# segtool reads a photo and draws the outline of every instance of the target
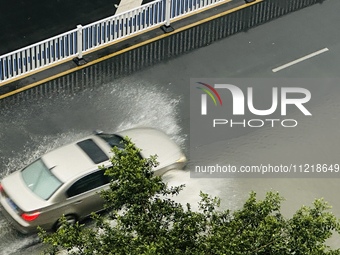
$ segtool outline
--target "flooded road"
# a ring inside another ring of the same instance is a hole
[[[125,78],[105,77],[105,82],[99,84],[97,78],[88,78],[88,87],[78,93],[66,92],[51,93],[48,97],[32,96],[19,102],[8,100],[1,103],[0,116],[0,178],[30,162],[47,151],[90,134],[95,128],[110,132],[138,126],[152,126],[163,130],[188,153],[189,145],[189,79],[196,77],[251,77],[284,78],[300,77],[315,78],[339,77],[340,68],[337,62],[340,57],[339,34],[334,32],[340,18],[336,10],[340,8],[340,2],[328,0],[323,3],[289,15],[241,34],[220,41],[177,58],[137,72]],[[337,158],[340,150],[340,135],[338,131],[340,120],[340,104],[338,100],[339,90],[324,91],[322,101],[311,109],[314,118],[301,120],[297,132],[283,131],[279,129],[265,129],[245,134],[237,133],[224,140],[201,147],[202,155],[201,161],[207,162],[238,163],[250,158],[260,161],[264,159],[276,162],[282,154],[287,158],[293,159],[298,156],[292,152],[292,148],[300,152],[299,156],[311,162]],[[166,174],[163,179],[174,185],[183,183],[187,186],[178,199],[183,202],[197,203],[200,190],[221,197],[223,208],[237,209],[242,205],[251,190],[256,191],[261,198],[269,190],[279,191],[287,200],[283,203],[283,211],[288,217],[303,204],[310,205],[314,199],[323,197],[332,205],[334,214],[340,218],[339,179],[307,178],[255,178],[232,179],[228,178],[190,178],[190,165],[198,162],[191,162],[185,171],[173,171]],[[36,254],[43,247],[38,243],[36,235],[23,236],[11,229],[6,221],[0,218],[0,254]],[[276,73],[272,69],[327,46],[329,52]],[[340,246],[339,236],[329,242],[334,246]],[[300,21],[309,19],[308,27]],[[317,21],[309,17],[318,17]]]
[[[183,98],[175,96],[170,92],[153,84],[145,83],[137,79],[131,78],[127,79],[121,79],[103,86],[95,91],[91,90],[86,90],[76,95],[67,95],[63,94],[55,95],[49,98],[38,98],[4,107],[0,110],[1,120],[0,127],[2,135],[0,137],[1,149],[1,177],[24,166],[46,152],[75,140],[85,137],[95,130],[100,129],[106,132],[112,132],[139,126],[151,126],[164,130],[168,135],[185,149],[186,136],[179,124],[180,120],[178,112],[178,106]],[[0,254],[20,254],[28,247],[38,242],[35,235],[26,237],[15,232],[4,219],[0,218]]]

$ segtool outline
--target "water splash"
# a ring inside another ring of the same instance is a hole
[[[2,106],[0,110],[0,131],[0,179],[14,171],[20,169],[45,153],[61,146],[80,139],[90,134],[96,129],[101,129],[106,132],[114,132],[119,130],[141,126],[147,126],[157,128],[164,131],[176,142],[183,147],[186,137],[179,124],[178,107],[182,99],[174,96],[168,91],[157,84],[152,84],[132,79],[119,79],[94,89],[86,89],[75,94],[68,94],[61,91],[46,98],[37,96],[29,100],[7,106]],[[0,219],[0,254],[22,254],[27,247],[36,246],[39,242],[36,236],[22,236],[12,229],[6,221]]]

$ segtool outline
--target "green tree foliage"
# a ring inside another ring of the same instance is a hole
[[[242,208],[236,211],[222,210],[218,207],[221,200],[202,193],[198,211],[191,208],[190,204],[183,205],[174,201],[171,196],[176,196],[184,186],[174,187],[168,187],[161,178],[153,175],[152,168],[158,165],[155,157],[144,159],[140,157],[140,150],[136,148],[132,142],[127,139],[124,149],[113,148],[112,167],[106,170],[106,174],[112,177],[109,189],[101,194],[106,201],[106,209],[110,212],[103,215],[92,214],[96,227],[86,227],[82,224],[69,225],[64,217],[62,220],[63,224],[55,233],[47,233],[41,229],[39,234],[44,243],[48,244],[48,254],[54,254],[61,249],[65,250],[72,254],[91,255],[95,254],[148,255],[178,254],[203,255],[286,255],[331,255],[340,254],[340,250],[333,250],[324,243],[335,232],[339,232],[339,220],[329,211],[330,207],[322,200],[316,200],[311,208],[304,206],[295,213],[291,219],[284,218],[280,211],[280,206],[283,199],[278,194],[269,192],[263,200],[257,200],[256,195],[253,191]]]

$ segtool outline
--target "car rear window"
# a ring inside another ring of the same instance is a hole
[[[39,159],[34,162],[22,170],[22,176],[25,183],[30,190],[34,193],[41,198],[46,200],[61,186],[62,182],[59,181],[46,166],[42,160]]]
[[[77,144],[90,158],[95,164],[98,164],[105,161],[109,159],[108,157],[100,148],[92,139],[88,139],[83,141],[77,143]]]

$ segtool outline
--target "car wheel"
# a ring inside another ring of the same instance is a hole
[[[72,214],[67,214],[69,215],[65,215],[66,221],[70,224],[72,225],[76,223],[78,219],[76,215]],[[55,225],[54,230],[55,231],[57,231],[62,225],[63,224],[59,221],[61,220],[58,220]]]

